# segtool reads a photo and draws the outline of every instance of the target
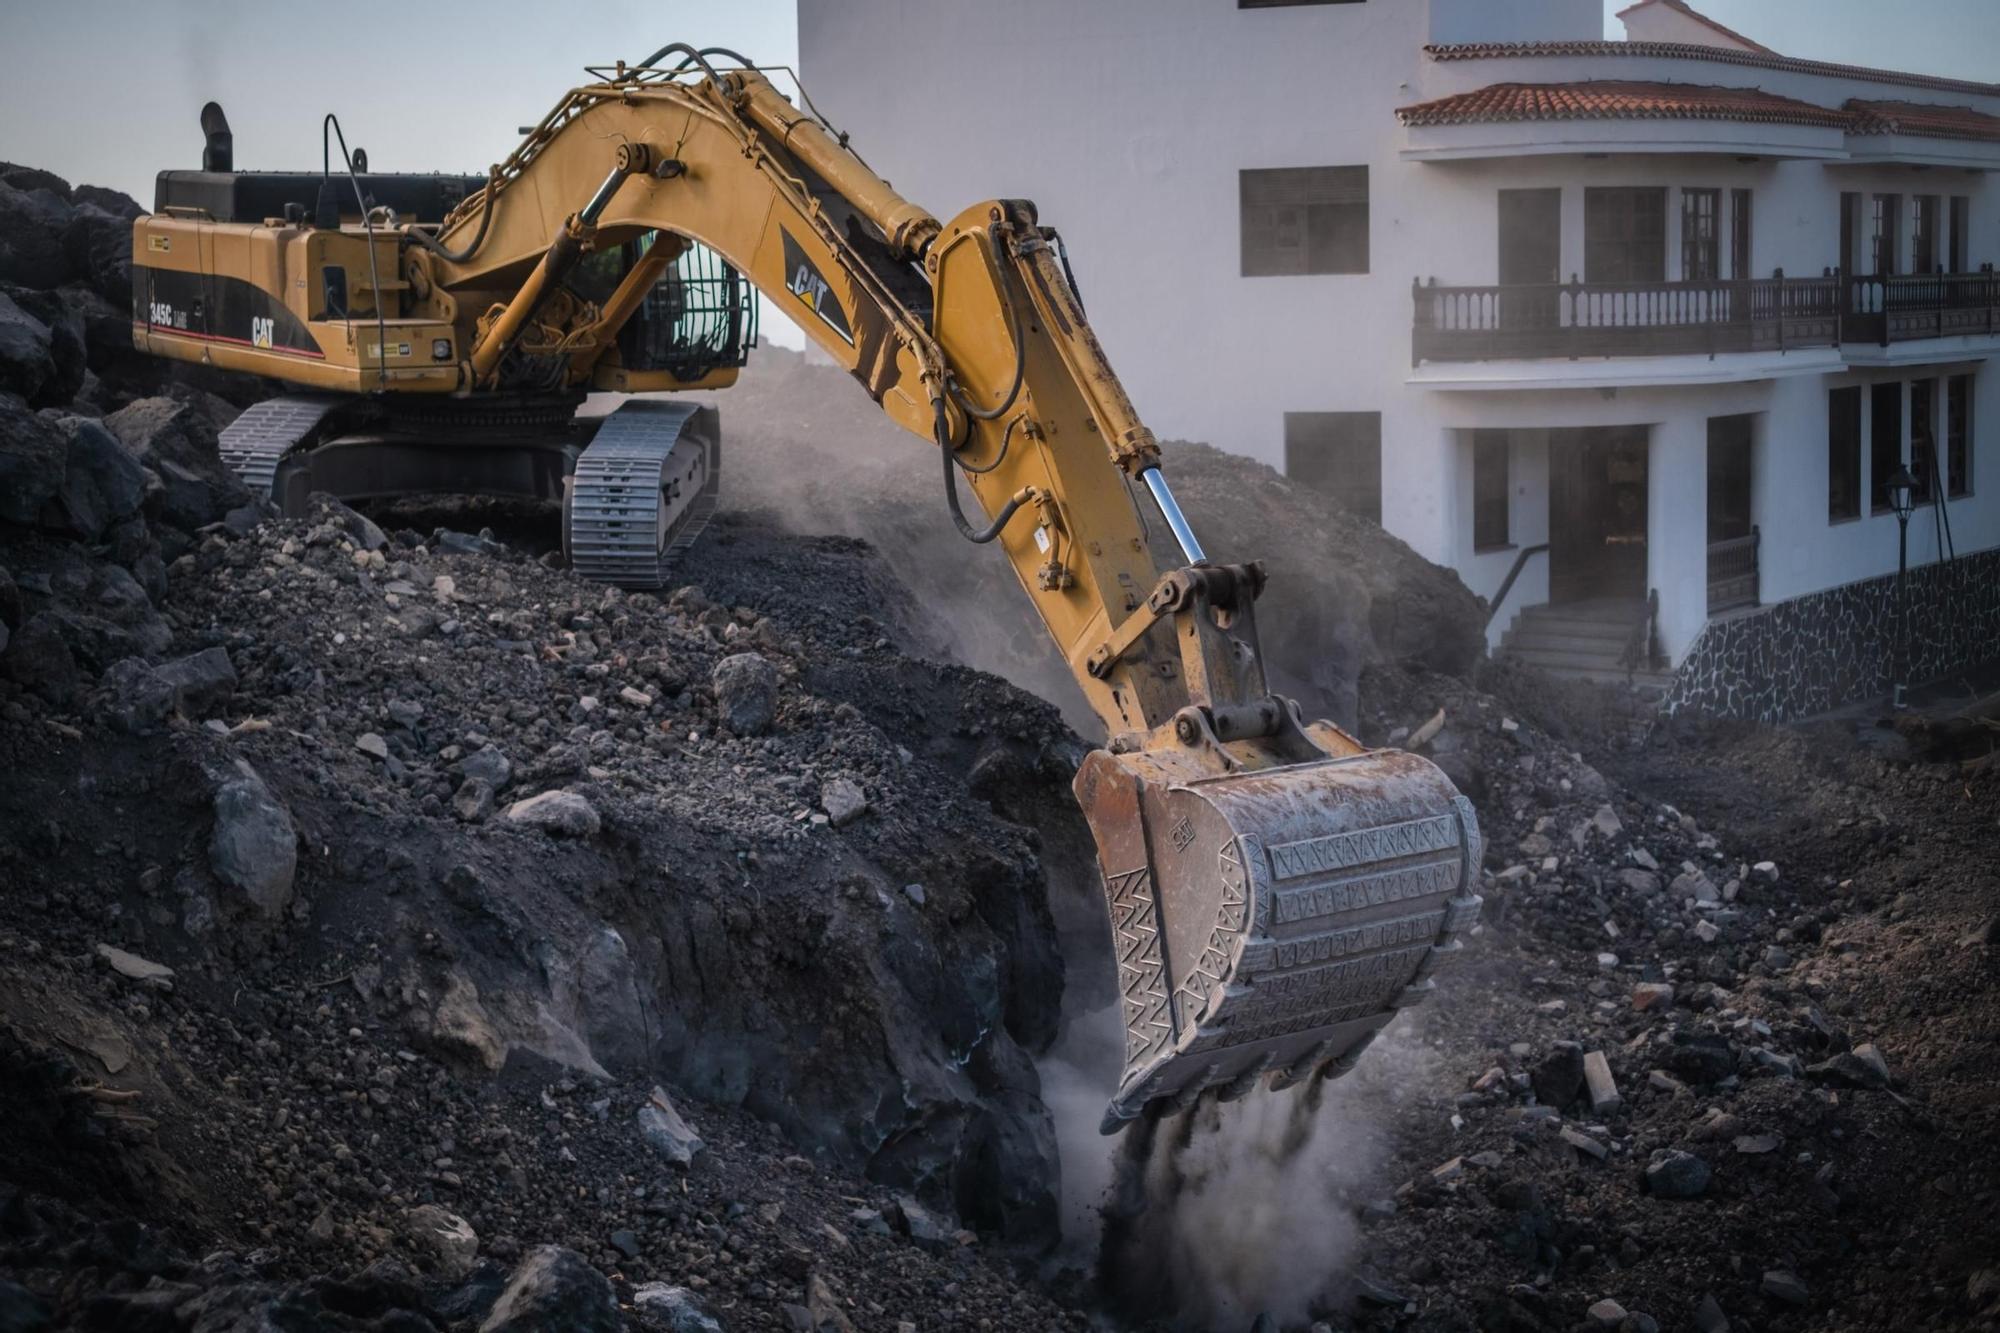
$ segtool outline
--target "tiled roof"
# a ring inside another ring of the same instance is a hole
[[[1652,4],[1661,4],[1707,27],[1721,35],[1748,48],[1753,52],[1775,57],[1776,52],[1761,44],[1692,9],[1684,0],[1638,0],[1638,2],[1618,11],[1614,16],[1622,20],[1628,14]]]
[[[1849,113],[1763,92],[1757,89],[1630,81],[1597,81],[1559,84],[1505,83],[1397,109],[1406,126],[1432,126],[1503,122],[1622,119],[1718,120],[1802,125],[1846,130],[1850,123]]]
[[[1893,134],[2000,142],[2000,118],[1963,107],[1922,104],[1894,101],[1866,101],[1852,98],[1844,106],[1854,122],[1850,132],[1858,134]]]
[[[1589,40],[1510,43],[1432,44],[1423,49],[1434,60],[1565,57],[1620,57],[1699,60],[1878,83],[1889,83],[2000,98],[2000,84],[1802,59],[1686,43]]]

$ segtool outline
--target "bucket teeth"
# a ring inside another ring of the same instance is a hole
[[[1433,992],[1432,973],[1459,949],[1456,935],[1476,922],[1480,839],[1472,808],[1433,764],[1404,752],[1382,751],[1186,781],[1162,781],[1146,755],[1093,754],[1078,775],[1078,792],[1106,862],[1124,867],[1105,878],[1126,1034],[1124,1073],[1103,1125],[1114,1133],[1154,1104],[1178,1114],[1212,1087],[1224,1101],[1242,1096],[1262,1077],[1274,1090],[1346,1073],[1394,1014]]]

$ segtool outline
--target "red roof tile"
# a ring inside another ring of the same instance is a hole
[[[1504,122],[1619,119],[1708,120],[1793,124],[1846,130],[1851,120],[1846,112],[1766,93],[1757,89],[1630,81],[1596,81],[1560,84],[1505,83],[1397,109],[1406,126],[1431,126]]]
[[[1516,59],[1558,57],[1618,57],[1691,60],[1740,65],[1858,81],[1897,84],[1986,96],[2000,96],[2000,84],[1772,55],[1687,43],[1584,40],[1580,41],[1498,42],[1427,45],[1424,50],[1433,60]]]
[[[1894,101],[1868,101],[1852,98],[1844,106],[1853,119],[1852,134],[1893,134],[2000,142],[2000,118],[1964,107],[1923,104]]]

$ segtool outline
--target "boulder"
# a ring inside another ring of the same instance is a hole
[[[17,684],[54,704],[65,704],[75,693],[79,684],[78,670],[57,618],[48,612],[41,612],[27,618],[10,636],[4,655],[0,655],[0,672]]]
[[[774,664],[760,654],[752,652],[731,655],[718,662],[711,674],[711,681],[723,721],[733,733],[746,736],[760,734],[768,729],[775,717],[779,685],[779,674]]]
[[[30,410],[22,399],[0,390],[0,521],[26,526],[37,524],[44,509],[62,487],[65,478],[69,442],[61,427]],[[4,310],[0,310],[0,323],[4,323]]]
[[[249,502],[249,494],[222,463],[216,448],[217,428],[214,413],[195,403],[164,397],[143,398],[105,418],[104,424],[137,460],[160,477],[161,489],[148,501],[148,512],[173,527],[189,531],[219,520],[230,510]]]
[[[0,393],[14,394],[31,403],[38,404],[44,387],[55,375],[52,347],[53,333],[46,323],[34,316],[4,291],[0,291]]]
[[[173,690],[153,667],[139,657],[118,660],[106,671],[100,683],[102,694],[101,710],[114,727],[131,734],[142,734],[158,728],[174,712]]]
[[[81,315],[69,307],[57,292],[13,287],[0,290],[16,309],[46,330],[48,337],[46,373],[37,391],[22,391],[30,405],[37,407],[66,407],[82,388],[87,368],[87,353],[84,324]]]
[[[643,1327],[663,1333],[724,1333],[724,1326],[706,1307],[695,1293],[687,1288],[660,1282],[642,1284],[633,1291],[631,1304]]]
[[[235,773],[219,787],[214,798],[215,823],[210,842],[211,865],[218,878],[241,894],[248,908],[267,920],[276,920],[291,902],[297,863],[296,832],[290,814],[248,764],[238,760]]]
[[[116,305],[92,287],[72,282],[56,293],[81,324],[87,370],[101,374],[134,362],[137,356],[131,339],[131,315],[129,305]]]
[[[1664,1149],[1654,1154],[1645,1171],[1648,1190],[1656,1197],[1671,1199],[1686,1199],[1698,1197],[1706,1191],[1711,1178],[1711,1169],[1703,1159],[1685,1151]]]
[[[70,201],[74,196],[74,191],[66,180],[47,170],[15,163],[0,161],[0,183],[21,191],[45,190],[63,201]]]
[[[153,605],[144,588],[129,571],[115,564],[89,562],[72,550],[59,564],[62,577],[48,610],[76,659],[94,673],[103,671],[119,659],[132,656],[152,657],[164,652],[171,644],[172,630]]]
[[[476,779],[485,782],[494,793],[503,790],[512,778],[512,764],[503,749],[489,743],[461,760],[459,769],[461,776],[469,780]]]
[[[665,1090],[656,1086],[652,1091],[647,1104],[639,1110],[637,1120],[642,1136],[653,1149],[673,1165],[686,1169],[705,1145],[693,1128],[681,1117]]]
[[[130,308],[132,301],[132,222],[88,201],[74,204],[71,216],[59,239],[71,271],[109,301]]]
[[[425,1256],[442,1275],[454,1281],[461,1281],[472,1273],[477,1263],[479,1237],[466,1220],[435,1204],[426,1204],[407,1209],[402,1218],[404,1232],[416,1249]]]
[[[471,777],[462,782],[453,797],[453,809],[458,818],[469,823],[482,822],[491,815],[496,805],[494,789],[491,784],[481,778]]]
[[[239,680],[227,652],[220,647],[211,647],[163,664],[155,669],[172,691],[174,708],[191,720],[214,711],[223,705],[236,690]]]
[[[145,471],[110,432],[88,417],[62,417],[57,424],[68,439],[63,479],[44,518],[48,525],[84,541],[95,542],[112,526],[138,513],[145,496]]]
[[[23,189],[0,180],[0,281],[44,291],[61,286],[72,274],[61,239],[73,211],[66,198],[44,185]]]
[[[833,826],[840,827],[853,822],[869,809],[869,801],[859,785],[846,777],[836,777],[823,784],[821,791],[821,804]]]
[[[595,808],[583,797],[574,793],[559,790],[546,792],[511,804],[505,812],[505,818],[511,823],[539,829],[554,836],[585,837],[595,835],[601,827],[601,820]]]
[[[613,1290],[608,1280],[577,1253],[551,1244],[534,1248],[518,1266],[485,1320],[479,1326],[479,1333],[619,1333],[621,1322]]]

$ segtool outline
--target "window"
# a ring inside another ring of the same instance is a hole
[[[1892,275],[1897,272],[1896,256],[1897,244],[1896,222],[1900,196],[1892,194],[1876,194],[1871,197],[1869,223],[1870,250],[1868,258],[1872,266],[1872,274],[1878,276]]]
[[[1861,388],[1855,386],[1831,390],[1829,394],[1829,472],[1828,513],[1830,522],[1859,518],[1861,511]]]
[[[1859,223],[1861,207],[1861,196],[1856,192],[1843,192],[1840,197],[1840,256],[1839,265],[1842,272],[1851,275],[1861,272],[1864,267],[1862,256],[1857,253],[1857,227]]]
[[[1938,213],[1938,195],[1922,195],[1912,197],[1912,273],[1929,274],[1936,270],[1938,254],[1937,235]]]
[[[1937,457],[1937,448],[1934,433],[1935,403],[1937,383],[1936,379],[1921,379],[1910,382],[1910,471],[1916,483],[1913,493],[1914,504],[1927,504],[1935,497],[1932,483]]]
[[[1945,463],[1947,468],[1947,495],[1953,499],[1971,494],[1971,424],[1970,417],[1972,376],[1967,374],[1951,376],[1947,382]]]
[[[1509,545],[1509,436],[1505,430],[1478,430],[1473,433],[1474,522],[1473,541],[1475,551],[1503,548]]]
[[[1752,192],[1748,189],[1734,189],[1731,193],[1731,277],[1737,280],[1748,280],[1751,275],[1751,238]]]
[[[1241,222],[1241,271],[1244,276],[1367,273],[1369,260],[1368,169],[1365,165],[1247,170],[1239,173]]]
[[[1872,512],[1888,512],[1892,507],[1888,487],[1889,480],[1903,460],[1902,417],[1902,385],[1899,381],[1874,384],[1871,389],[1870,456],[1870,490]]]
[[[1969,217],[1969,198],[1965,196],[1952,196],[1950,205],[1949,272],[1962,273],[1970,271],[1968,263]]]
[[[1381,519],[1381,421],[1380,412],[1290,412],[1285,414],[1286,475],[1331,496],[1346,509],[1379,524]]]
[[[1681,216],[1681,277],[1688,281],[1714,281],[1719,275],[1719,191],[1715,189],[1683,189]]]
[[[1596,283],[1658,282],[1664,280],[1665,230],[1665,188],[1623,187],[1585,189],[1585,281]]]

